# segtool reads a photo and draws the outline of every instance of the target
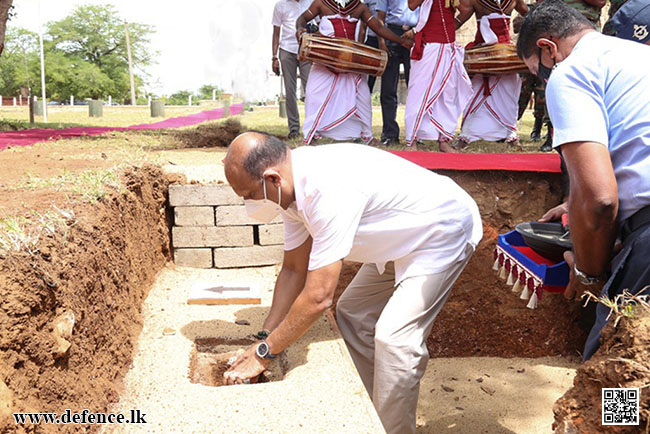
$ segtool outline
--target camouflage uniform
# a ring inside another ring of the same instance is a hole
[[[612,36],[616,36],[616,30],[612,23],[612,18],[619,9],[627,0],[610,0],[610,6],[608,16],[608,21],[604,24],[603,29],[603,33]]]
[[[534,119],[544,118],[545,114],[545,87],[541,80],[536,75],[529,73],[521,73],[522,84],[519,102],[519,109],[518,118],[520,120],[530,100],[531,95],[534,93]]]
[[[563,0],[566,4],[576,9],[586,18],[592,23],[597,30],[600,30],[600,21],[601,9],[595,6],[591,5],[587,3],[583,0]]]

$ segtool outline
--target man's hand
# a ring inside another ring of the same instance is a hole
[[[226,385],[243,384],[245,380],[255,379],[266,370],[271,360],[261,359],[256,355],[256,348],[259,343],[255,343],[246,350],[232,365],[229,370],[224,373],[224,382]]]
[[[411,49],[414,44],[414,43],[412,39],[405,38],[403,35],[401,38],[401,46],[407,49]]]
[[[593,285],[586,286],[581,283],[574,274],[573,270],[575,262],[575,257],[572,251],[566,251],[564,254],[564,258],[570,269],[570,280],[564,293],[565,298],[569,300],[580,300],[585,292],[589,292],[598,298],[605,282],[598,283]]]
[[[301,43],[302,37],[305,32],[306,34],[306,28],[298,28],[296,32],[296,36],[299,46]]]
[[[539,220],[541,222],[547,222],[556,221],[560,220],[563,214],[568,213],[568,202],[564,202],[559,205],[547,211]]]
[[[402,38],[405,39],[407,39],[413,41],[415,36],[415,30],[413,29],[411,29],[402,34]]]
[[[278,59],[277,57],[273,59],[272,60],[272,69],[276,76],[279,76],[280,74],[280,64]]]

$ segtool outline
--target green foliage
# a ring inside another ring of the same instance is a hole
[[[216,94],[215,96],[218,100],[223,92],[223,90],[217,86],[215,85],[207,84],[202,86],[199,89],[199,95],[200,99],[212,99],[214,89],[215,91],[216,89]]]
[[[77,99],[91,98],[104,100],[111,94],[116,101],[127,99],[130,92],[125,25],[113,5],[86,5],[78,7],[68,16],[58,21],[48,23],[44,41],[47,94],[54,100],[68,100],[72,95]],[[0,95],[17,95],[21,86],[28,82],[34,94],[40,94],[40,64],[38,36],[23,29],[10,29],[7,33],[6,49],[0,62]],[[130,23],[129,29],[136,88],[141,87],[148,77],[143,71],[153,63],[153,57],[157,54],[149,49],[152,26]]]
[[[184,91],[179,91],[173,94],[168,97],[164,98],[166,105],[188,105],[188,100],[190,95],[192,95],[192,105],[198,105],[199,101],[199,97],[191,92],[186,90],[182,90]]]

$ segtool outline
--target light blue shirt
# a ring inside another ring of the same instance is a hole
[[[548,110],[554,127],[554,148],[567,143],[585,141],[600,143],[608,147],[618,186],[619,206],[619,222],[623,221],[650,203],[650,46],[603,35],[595,31],[587,34],[580,39],[569,56],[556,67],[549,80],[546,93]]]
[[[386,24],[392,24],[401,26],[406,25],[412,27],[417,25],[419,14],[419,8],[415,11],[411,11],[408,6],[408,0],[376,0],[376,10],[386,12]]]

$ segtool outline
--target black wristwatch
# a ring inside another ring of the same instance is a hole
[[[577,267],[574,263],[573,270],[574,274],[580,283],[586,286],[591,286],[602,282],[606,279],[604,274],[597,276],[591,276],[581,271]]]
[[[257,345],[256,350],[256,354],[259,358],[264,359],[273,359],[277,357],[278,356],[270,353],[268,343],[267,345],[266,340],[263,340]]]

